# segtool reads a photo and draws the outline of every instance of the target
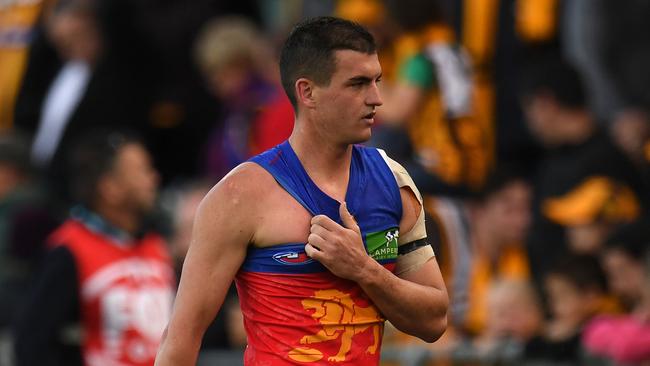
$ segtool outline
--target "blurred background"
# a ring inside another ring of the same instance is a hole
[[[387,324],[382,352],[384,365],[650,365],[650,83],[650,2],[640,0],[208,0],[0,0],[0,366],[24,365],[20,352],[47,352],[23,347],[15,334],[24,334],[23,311],[48,260],[48,238],[79,201],[74,145],[97,131],[127,131],[138,135],[150,155],[158,194],[155,207],[147,211],[148,219],[165,238],[178,274],[187,248],[194,214],[203,195],[234,166],[288,138],[293,126],[293,110],[279,84],[278,50],[294,23],[312,16],[333,15],[360,22],[375,35],[383,70],[382,101],[370,145],[380,147],[406,167],[425,197],[428,232],[451,297],[449,329],[440,341],[430,345],[406,336]],[[246,340],[234,289],[204,339],[201,364],[239,365]]]

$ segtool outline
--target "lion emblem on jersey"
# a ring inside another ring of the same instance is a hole
[[[373,305],[366,307],[357,305],[349,294],[333,289],[316,291],[313,297],[302,300],[303,307],[307,310],[314,310],[312,317],[317,320],[324,327],[315,334],[305,336],[300,339],[300,343],[305,345],[341,339],[341,345],[336,355],[328,357],[329,362],[340,362],[345,360],[347,355],[351,349],[353,337],[358,334],[372,327],[373,343],[366,349],[366,353],[375,354],[379,346],[380,338],[382,317]]]

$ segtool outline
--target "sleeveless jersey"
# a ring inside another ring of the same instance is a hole
[[[378,365],[384,320],[383,316],[356,283],[335,276],[319,263],[307,256],[304,250],[305,243],[288,243],[265,248],[250,248],[236,279],[248,340],[243,363],[247,365],[303,365],[307,364]],[[402,205],[398,186],[391,170],[376,149],[353,146],[352,157],[346,201],[349,210],[358,222],[366,249],[370,256],[392,271],[398,254],[399,223],[402,216]],[[251,159],[271,173],[279,184],[313,215],[324,214],[340,224],[339,202],[322,192],[309,177],[287,141]]]
[[[136,366],[153,365],[159,342],[170,315],[173,296],[174,275],[170,259],[161,237],[155,234],[150,234],[126,246],[117,244],[109,235],[92,230],[82,222],[71,218],[52,234],[50,241],[53,246],[64,246],[70,250],[76,263],[81,314],[80,319],[83,331],[82,352],[85,365],[90,366],[112,365],[117,366]]]

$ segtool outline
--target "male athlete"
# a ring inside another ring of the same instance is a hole
[[[307,364],[378,365],[384,320],[388,320],[399,329],[429,342],[436,341],[445,330],[448,299],[441,274],[431,248],[424,240],[426,236],[420,195],[404,169],[377,150],[354,145],[369,139],[376,108],[382,104],[378,91],[381,70],[372,36],[357,24],[330,17],[320,17],[301,23],[291,33],[282,50],[280,66],[283,85],[296,111],[295,127],[289,140],[237,167],[213,188],[203,201],[196,216],[192,242],[185,263],[173,314],[155,365],[195,365],[204,331],[217,312],[232,280],[236,281],[248,338],[244,359],[245,365],[303,365]]]

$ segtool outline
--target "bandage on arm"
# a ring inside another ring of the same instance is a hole
[[[379,150],[382,156],[390,168],[400,188],[409,188],[420,204],[420,212],[416,223],[407,233],[400,233],[398,240],[398,256],[396,265],[395,274],[399,275],[419,269],[422,265],[435,256],[432,248],[426,240],[427,236],[425,224],[425,216],[422,196],[407,171],[398,163],[387,156],[384,151]]]

